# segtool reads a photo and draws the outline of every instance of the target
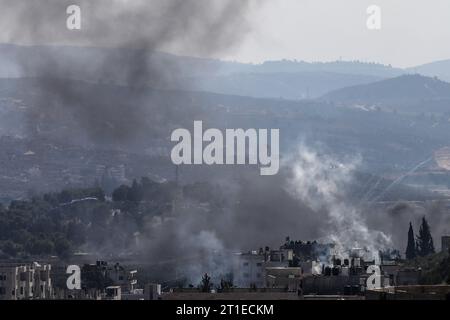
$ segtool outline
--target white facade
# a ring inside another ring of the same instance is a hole
[[[260,288],[265,287],[265,256],[263,255],[252,253],[246,254],[237,254],[235,257],[234,265],[233,269],[234,285],[245,288],[255,287]]]
[[[52,299],[52,285],[50,276],[51,266],[49,265],[42,265],[35,263],[31,264],[0,264],[0,300],[16,300],[39,299]]]

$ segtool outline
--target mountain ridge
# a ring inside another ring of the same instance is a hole
[[[364,85],[359,85],[345,88],[333,91],[320,98],[324,100],[343,103],[362,104],[403,104],[420,101],[445,100],[450,98],[450,83],[441,80],[435,77],[433,78],[417,74],[406,74],[398,77],[387,79]]]

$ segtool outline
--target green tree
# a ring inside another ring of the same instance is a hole
[[[419,231],[419,235],[417,238],[417,251],[418,255],[423,257],[431,254],[435,253],[434,245],[429,225],[425,217],[422,220],[422,224]]]
[[[129,187],[125,185],[121,185],[121,186],[113,191],[112,196],[113,201],[118,202],[128,201],[128,195],[130,191],[130,189]]]
[[[410,223],[410,225],[408,233],[408,239],[406,251],[406,259],[411,260],[415,258],[416,258],[416,246],[413,228],[412,225],[412,223]]]
[[[211,278],[206,272],[202,278],[202,281],[200,287],[201,291],[204,292],[209,292],[211,289],[212,284],[211,282]]]
[[[2,246],[1,245],[1,250],[6,254],[11,257],[16,257],[20,250],[18,245],[13,242],[9,240],[5,242],[4,242]]]
[[[86,230],[85,226],[80,223],[77,223],[72,221],[68,223],[67,229],[66,236],[68,240],[75,244],[75,246],[79,246],[85,243],[86,239]]]
[[[142,195],[140,186],[136,180],[133,180],[133,182],[129,193],[128,194],[128,200],[134,202],[138,202],[142,200]]]
[[[52,241],[48,239],[39,239],[35,238],[32,242],[26,244],[26,248],[29,253],[33,255],[45,255],[52,254],[54,251],[54,245]]]
[[[61,236],[54,240],[54,249],[57,255],[62,258],[66,258],[70,256],[71,252],[71,245],[69,241],[65,238]]]
[[[72,201],[72,194],[70,190],[63,190],[62,192],[58,194],[58,199],[59,203],[70,203],[68,202]]]

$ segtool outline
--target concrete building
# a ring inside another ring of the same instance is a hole
[[[280,288],[284,289],[289,292],[298,292],[302,285],[302,281],[303,277],[302,273],[302,269],[298,267],[297,268],[275,267],[266,268],[266,288]]]
[[[401,266],[397,264],[384,264],[380,266],[383,275],[388,281],[388,286],[396,286],[415,285],[419,284],[419,282],[421,275],[421,270],[416,268],[406,268]]]
[[[107,275],[116,285],[121,287],[122,292],[132,292],[136,289],[137,283],[137,270],[133,269],[129,270],[125,268],[118,263],[117,263],[111,268],[107,268]]]
[[[121,287],[119,286],[110,286],[105,289],[105,293],[103,299],[106,300],[121,300],[121,295],[122,297],[121,291]]]
[[[290,249],[270,250],[267,246],[264,253],[266,265],[264,266],[269,267],[276,268],[289,267],[294,258],[294,254],[292,249]]]
[[[121,300],[134,301],[142,300],[146,300],[146,297],[144,293],[144,289],[134,289],[133,291],[129,292],[122,292],[121,295]]]
[[[303,278],[302,283],[302,287],[304,295],[358,295],[362,293],[364,289],[367,278],[367,276],[363,275],[334,275],[328,276],[320,275],[318,276],[314,275],[310,275]]]
[[[300,266],[303,274],[307,274],[320,275],[322,272],[322,265],[320,262],[314,261],[308,261],[304,262],[300,262]]]
[[[120,286],[122,292],[130,292],[134,291],[137,287],[137,270],[133,269],[128,269],[118,263],[111,265],[104,261],[98,261],[94,264],[85,264],[82,268],[82,274],[94,274],[96,273],[100,275],[105,279],[111,280],[114,286]],[[83,284],[83,276],[82,278],[82,286]]]
[[[170,292],[162,293],[160,300],[181,300],[192,301],[199,300],[197,301],[224,300],[246,300],[250,301],[265,300],[300,300],[302,297],[296,292],[289,292],[283,289],[279,289],[275,288],[271,289],[265,289],[233,288],[225,292],[220,293],[214,292],[204,293],[194,288],[189,289],[174,289]]]
[[[284,245],[279,249],[284,250],[292,250],[294,257],[300,261],[313,261],[318,260],[322,257],[331,256],[334,249],[334,244],[322,244],[315,241],[309,241],[305,242],[301,241],[292,241],[288,236]]]
[[[266,268],[285,268],[289,267],[293,257],[293,251],[288,249],[284,250],[271,250],[267,246],[263,251],[262,247],[259,251],[254,251],[246,253],[239,253],[234,256],[233,267],[233,279],[234,285],[243,288],[249,288],[253,287],[262,288],[266,288]]]
[[[264,254],[261,254],[257,252],[251,252],[249,253],[241,253],[236,255],[233,264],[233,281],[235,286],[247,288],[254,287],[260,288],[265,287],[265,263],[266,263]]]
[[[95,288],[87,289],[87,288],[79,290],[69,290],[66,288],[61,288],[58,287],[54,288],[54,299],[59,300],[102,300],[104,294],[103,291]]]
[[[367,280],[370,275],[367,273],[368,267],[375,264],[375,257],[367,250],[358,248],[354,248],[343,254],[332,254],[329,264],[321,264],[316,262],[300,263],[303,268],[302,290],[305,295],[326,295],[361,296],[364,292],[367,286]],[[388,264],[385,271],[381,265],[380,285],[383,287],[391,285],[397,278],[398,266]],[[319,272],[320,264],[322,268]]]
[[[144,295],[146,300],[156,300],[160,299],[162,292],[161,288],[161,284],[147,284],[143,292]]]
[[[71,290],[67,289],[66,282],[68,276],[66,272],[68,266],[65,264],[55,264],[53,273],[55,298],[58,299],[100,300],[104,298],[107,284],[116,287],[120,287],[121,291],[119,295],[126,294],[131,299],[135,299],[134,295],[137,289],[137,270],[123,266],[118,263],[113,265],[109,264],[105,261],[98,261],[94,264],[84,264],[81,268],[81,290]]]
[[[51,265],[41,265],[37,263],[30,264],[0,264],[0,300],[17,300],[40,299],[52,299],[53,297],[51,277],[50,278]]]
[[[377,290],[367,290],[365,294],[366,300],[446,300],[450,300],[450,286],[446,285],[418,285],[416,286],[399,286],[379,289]]]

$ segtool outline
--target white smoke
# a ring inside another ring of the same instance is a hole
[[[317,213],[324,215],[324,235],[323,240],[335,243],[338,250],[342,252],[355,248],[364,248],[373,253],[389,248],[392,244],[391,237],[380,231],[370,229],[367,224],[363,213],[347,199],[347,189],[353,178],[353,174],[360,163],[360,159],[353,159],[342,163],[328,155],[319,154],[302,145],[294,156],[286,161],[291,171],[291,176],[288,180],[288,188],[292,195],[307,205]]]
[[[188,284],[198,285],[202,277],[206,272],[210,275],[215,284],[220,283],[221,279],[226,277],[231,270],[231,263],[227,257],[228,253],[222,240],[216,232],[216,226],[210,222],[211,213],[209,209],[201,208],[197,203],[179,199],[175,209],[170,217],[152,217],[146,224],[146,233],[142,236],[141,251],[148,256],[149,261],[166,267],[168,277],[172,280],[185,279]]]

